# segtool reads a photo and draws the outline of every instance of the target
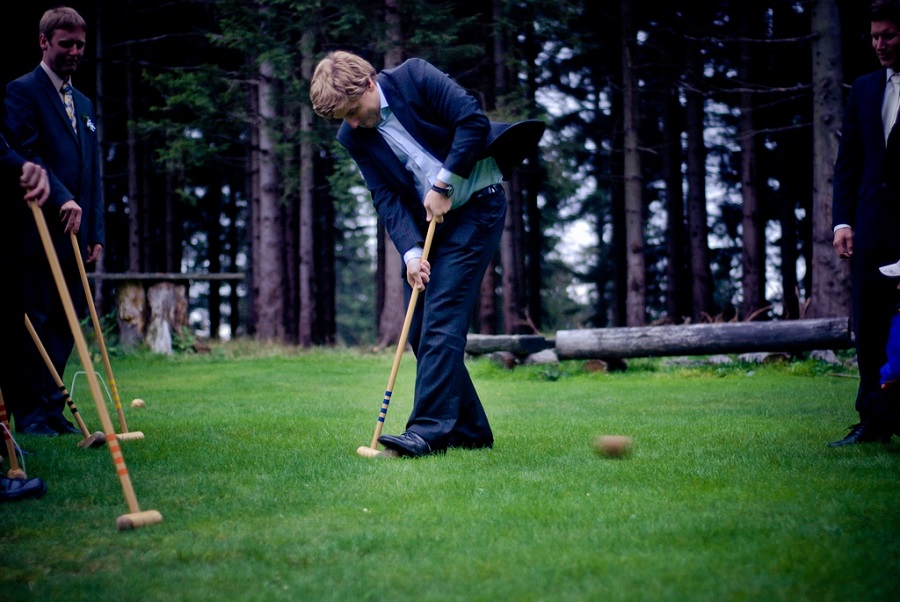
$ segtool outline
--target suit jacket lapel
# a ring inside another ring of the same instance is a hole
[[[65,127],[76,143],[80,143],[75,131],[72,127],[63,102],[48,75],[44,71],[42,67],[38,66],[35,72],[38,79],[42,84],[44,91],[47,96],[48,100],[55,109],[56,113],[63,123]],[[76,103],[75,108],[76,120],[78,107]]]

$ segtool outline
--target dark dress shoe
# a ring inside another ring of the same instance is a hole
[[[42,479],[36,477],[22,480],[18,479],[11,479],[4,477],[0,477],[0,501],[17,501],[29,498],[38,498],[45,494],[47,489]]]
[[[28,425],[21,429],[17,428],[17,432],[30,435],[45,436],[58,436],[59,434],[57,431],[46,424],[38,423],[35,423]]]
[[[861,422],[849,427],[851,432],[844,438],[838,441],[830,442],[828,447],[839,447],[849,445],[874,442],[889,443],[891,439],[891,434],[880,431],[869,422]]]
[[[82,434],[81,431],[70,422],[68,420],[62,419],[63,420],[51,423],[51,428],[55,430],[58,434],[62,435],[75,434]]]
[[[422,437],[412,431],[407,431],[398,436],[388,435],[382,435],[378,440],[383,446],[398,453],[402,456],[417,457],[428,455],[434,452],[430,446]]]

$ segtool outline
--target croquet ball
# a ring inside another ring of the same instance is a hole
[[[146,404],[145,404],[144,400],[137,398],[138,399],[134,399],[131,403],[131,407],[136,408],[141,408],[145,407]]]
[[[629,454],[633,447],[633,442],[630,437],[622,435],[600,435],[595,438],[593,442],[593,446],[596,453],[602,457],[615,458],[623,457]]]

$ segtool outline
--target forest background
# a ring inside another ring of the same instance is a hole
[[[431,61],[474,94],[492,120],[544,119],[548,127],[539,149],[507,184],[510,209],[500,251],[486,273],[472,329],[484,334],[547,332],[562,328],[849,316],[849,273],[831,248],[831,178],[847,91],[854,78],[878,67],[870,45],[867,3],[847,0],[674,0],[652,9],[628,0],[492,0],[483,2],[426,0],[181,0],[72,0],[89,25],[87,50],[74,84],[96,102],[107,220],[107,246],[98,273],[162,272],[241,273],[239,284],[199,279],[191,285],[191,328],[198,332],[309,346],[395,343],[403,320],[400,259],[378,221],[355,165],[333,139],[339,124],[315,117],[308,103],[308,81],[318,59],[332,49],[359,53],[381,70],[414,56]],[[3,84],[35,68],[39,62],[38,23],[42,12],[57,2],[25,2],[0,22]],[[115,312],[115,280],[96,280],[100,313]]]

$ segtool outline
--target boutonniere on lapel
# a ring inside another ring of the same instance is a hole
[[[95,132],[96,128],[93,122],[87,114],[82,114],[81,116],[82,120],[86,125],[86,126],[91,132]]]

